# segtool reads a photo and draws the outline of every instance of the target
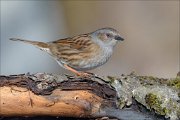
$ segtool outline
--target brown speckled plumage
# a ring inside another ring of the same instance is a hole
[[[86,35],[81,35],[74,37],[65,39],[61,39],[56,41],[50,42],[49,47],[52,54],[52,55],[58,59],[61,59],[63,63],[64,62],[68,64],[68,65],[74,68],[75,67],[79,66],[80,62],[84,61],[88,61],[92,56],[96,56],[100,51],[100,47],[94,43],[94,42],[90,40],[91,38],[90,36]]]
[[[115,29],[111,28],[101,28],[103,29],[99,29],[94,32],[93,32],[72,37],[58,40],[46,43],[42,42],[32,41],[14,38],[12,38],[9,40],[20,41],[31,44],[48,53],[63,67],[67,69],[71,69],[75,71],[76,73],[76,70],[81,71],[92,69],[97,67],[107,62],[107,61],[110,57],[112,55],[113,49],[113,48],[116,44],[118,40],[123,40]]]

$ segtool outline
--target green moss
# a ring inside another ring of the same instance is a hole
[[[116,79],[116,78],[111,76],[107,76],[107,78],[108,78],[110,83],[113,83]]]
[[[126,101],[122,98],[120,98],[118,102],[118,108],[122,109],[126,104]]]
[[[177,111],[177,115],[179,119],[180,117],[180,107]]]
[[[162,85],[163,84],[167,84],[168,79],[154,77],[152,76],[137,76],[137,80],[138,78],[139,80],[141,84],[141,85],[146,86],[157,85],[158,84]]]
[[[155,110],[155,112],[161,115],[167,115],[165,114],[169,111],[164,107],[161,107],[162,101],[158,99],[160,98],[156,97],[158,96],[152,93],[150,93],[146,95],[145,99],[146,103],[150,108],[151,109]]]
[[[145,86],[149,86],[150,84],[150,86],[161,82],[161,79],[160,79],[156,77],[150,76],[137,76],[137,77],[140,81],[141,85]]]
[[[167,84],[169,86],[175,87],[176,89],[180,89],[180,78],[178,76],[177,78],[170,80],[169,81]]]
[[[137,78],[139,78],[141,80],[147,80],[156,81],[158,78],[151,76],[137,76]]]

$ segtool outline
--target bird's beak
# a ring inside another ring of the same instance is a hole
[[[122,41],[125,39],[123,38],[118,35],[116,35],[114,39],[120,41],[118,40]]]

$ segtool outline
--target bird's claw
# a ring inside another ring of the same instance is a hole
[[[92,76],[93,74],[88,73],[84,72],[79,72],[77,75],[77,76],[82,77],[88,77],[88,78]]]

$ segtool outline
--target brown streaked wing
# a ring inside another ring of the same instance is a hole
[[[52,53],[55,57],[59,58],[67,62],[70,61],[80,61],[80,59],[83,59],[81,58],[85,56],[82,56],[84,52],[85,53],[90,52],[89,46],[90,46],[95,43],[93,43],[90,39],[92,38],[88,35],[84,34],[82,35],[77,36],[70,38],[62,39],[55,41],[51,42],[50,45],[50,49]],[[89,57],[91,56],[87,56],[85,57]]]
[[[66,47],[67,48],[68,47],[72,49],[75,49],[80,51],[87,47],[88,46],[92,44],[92,41],[90,39],[92,38],[87,34],[81,34],[83,35],[74,36],[76,37],[62,39],[55,41],[54,41],[50,43],[54,43],[61,47]]]

